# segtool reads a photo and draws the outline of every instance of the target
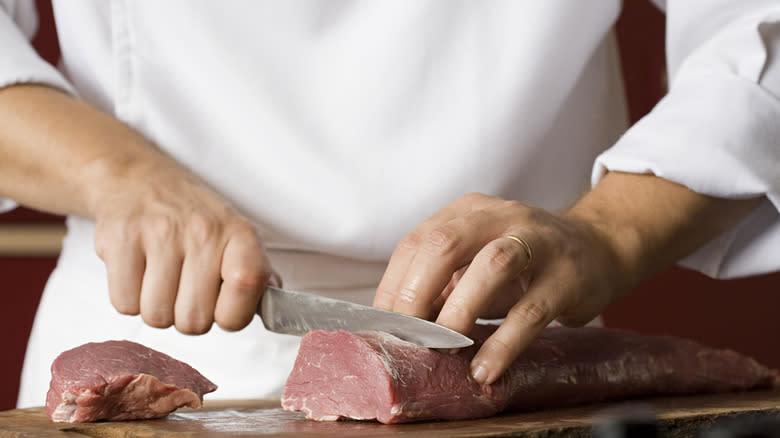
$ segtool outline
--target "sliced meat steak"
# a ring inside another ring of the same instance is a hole
[[[622,330],[599,328],[548,328],[513,364],[504,376],[492,385],[479,385],[469,375],[469,363],[479,345],[494,329],[489,326],[479,326],[472,335],[477,344],[454,355],[443,354],[399,339],[389,334],[378,332],[355,333],[314,331],[304,336],[293,370],[287,381],[282,398],[282,405],[286,410],[301,411],[309,418],[322,421],[343,418],[395,423],[435,419],[453,420],[485,417],[507,410],[527,410],[574,405],[582,403],[650,395],[735,391],[777,385],[780,380],[777,373],[736,352],[711,348],[686,339],[662,336],[650,336]]]
[[[163,417],[179,407],[185,406],[200,408],[204,394],[214,391],[218,387],[190,366],[167,355],[130,341],[110,341],[101,343],[89,343],[61,353],[51,366],[52,378],[46,401],[46,413],[55,422],[87,422],[101,420],[121,420],[146,419]]]

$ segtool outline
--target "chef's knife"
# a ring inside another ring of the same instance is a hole
[[[311,330],[326,330],[330,331],[343,330],[352,332],[373,330],[387,332],[403,339],[425,347],[447,349],[467,347],[474,343],[471,339],[453,330],[423,319],[366,306],[307,293],[284,290],[269,286],[265,291],[257,312],[268,330],[279,333],[298,335],[302,335]]]

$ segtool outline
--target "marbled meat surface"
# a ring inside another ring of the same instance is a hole
[[[729,350],[711,348],[690,340],[675,337],[646,335],[623,330],[602,328],[548,328],[512,365],[505,375],[492,385],[479,385],[470,377],[469,363],[481,343],[493,330],[493,326],[478,326],[472,334],[476,345],[453,355],[445,354],[407,342],[387,333],[375,332],[358,333],[314,331],[304,336],[294,367],[287,381],[282,398],[283,409],[304,412],[308,418],[324,421],[346,418],[394,423],[428,420],[451,420],[487,417],[503,411],[540,409],[643,396],[721,392],[774,386],[780,383],[780,375],[748,357]]]
[[[55,422],[88,422],[100,420],[125,420],[159,418],[182,406],[201,408],[203,395],[216,390],[217,386],[187,364],[162,353],[130,341],[109,341],[101,343],[88,343],[60,354],[51,365],[52,377],[46,403],[46,413]]]

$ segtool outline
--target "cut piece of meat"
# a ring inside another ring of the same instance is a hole
[[[179,407],[185,406],[201,408],[203,395],[216,390],[217,386],[187,364],[162,353],[130,341],[109,341],[101,343],[89,343],[61,353],[51,365],[52,378],[46,401],[46,413],[54,422],[88,422],[100,420],[123,420],[162,418]]]
[[[469,363],[483,340],[495,329],[491,326],[478,326],[472,334],[476,344],[454,355],[443,354],[402,340],[390,334],[379,332],[358,333],[313,331],[303,337],[297,359],[284,389],[282,405],[285,410],[304,412],[308,418],[322,421],[343,418],[395,423],[435,419],[448,420],[480,418],[511,410],[529,410],[568,406],[590,402],[653,395],[737,391],[780,384],[780,375],[749,358],[733,351],[710,348],[690,340],[666,336],[651,336],[618,329],[557,327],[545,329],[539,338],[527,348],[500,379],[492,385],[479,385],[469,375]]]

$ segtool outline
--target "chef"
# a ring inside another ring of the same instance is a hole
[[[266,397],[279,393],[296,353],[298,338],[266,332],[254,313],[265,285],[280,285],[432,319],[466,334],[478,317],[507,317],[473,360],[471,371],[477,382],[492,383],[543,327],[554,320],[567,325],[585,324],[646,277],[677,262],[715,277],[743,276],[776,270],[780,264],[780,5],[775,1],[667,1],[670,93],[648,116],[626,131],[625,108],[613,29],[621,1],[255,1],[54,1],[54,10],[63,58],[57,70],[37,57],[27,40],[37,27],[32,1],[1,0],[0,17],[0,207],[7,211],[18,203],[69,216],[62,253],[43,294],[27,350],[19,406],[42,405],[47,390],[49,365],[59,352],[89,341],[131,339],[186,361],[219,385],[216,398]]]

